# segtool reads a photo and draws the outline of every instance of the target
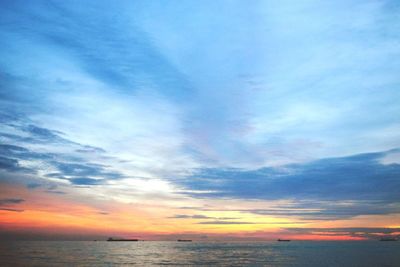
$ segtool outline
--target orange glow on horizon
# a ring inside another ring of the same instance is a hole
[[[276,218],[269,216],[264,216],[232,210],[222,211],[205,210],[197,213],[203,217],[192,218],[190,211],[150,203],[143,205],[137,205],[133,203],[122,203],[115,201],[85,198],[81,196],[76,192],[69,192],[61,195],[44,193],[39,190],[31,190],[22,186],[4,185],[0,188],[0,192],[4,198],[20,198],[25,200],[14,208],[24,210],[20,212],[0,210],[0,230],[19,232],[27,231],[54,234],[100,234],[106,236],[120,235],[126,237],[142,237],[149,240],[163,239],[170,235],[208,235],[211,240],[239,239],[256,240],[275,240],[279,238],[286,238],[294,240],[340,240],[344,241],[365,240],[367,238],[351,236],[346,231],[333,233],[323,230],[338,227],[351,227],[351,220],[339,221],[317,221],[310,223],[302,223],[294,218]],[[302,234],[292,234],[284,229],[301,228],[318,228],[321,230]],[[224,202],[220,200],[215,202],[215,205],[230,203],[229,205],[242,205],[238,201],[232,202]],[[372,222],[385,223],[384,218],[372,217]],[[176,214],[186,214],[190,217],[184,219],[172,217]],[[394,221],[399,217],[387,217]],[[249,202],[247,205],[263,204]],[[219,218],[228,218],[219,220],[223,223],[218,223]],[[353,219],[357,222],[358,218]]]
[[[367,238],[351,236],[347,235],[334,235],[336,236],[328,235],[318,235],[310,234],[307,234],[303,235],[290,235],[286,237],[293,240],[306,241],[360,241],[367,240]]]

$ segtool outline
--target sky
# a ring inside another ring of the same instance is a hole
[[[113,237],[127,237],[151,240],[171,240],[184,237],[196,240],[272,240],[279,238],[306,240],[361,240],[400,235],[400,60],[400,3],[394,0],[282,1],[56,1],[1,0],[0,5],[0,235],[12,239],[87,239]]]

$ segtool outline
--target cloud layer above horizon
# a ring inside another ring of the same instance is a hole
[[[84,189],[90,197],[108,198],[125,203],[145,203],[163,201],[174,207],[191,206],[190,201],[200,201],[203,206],[193,208],[191,214],[171,212],[169,219],[204,219],[197,224],[241,224],[227,216],[207,216],[196,211],[223,210],[268,217],[295,218],[306,221],[345,220],[360,216],[400,214],[400,77],[400,35],[399,4],[395,1],[303,1],[171,1],[121,1],[114,3],[107,1],[84,2],[76,1],[2,1],[0,9],[0,183],[23,185],[29,190],[57,196]],[[215,201],[225,200],[283,202],[273,207],[216,207]],[[26,203],[22,196],[0,196],[0,211],[24,211],[17,206]]]

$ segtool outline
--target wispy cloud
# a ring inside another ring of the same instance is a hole
[[[0,205],[13,204],[18,204],[24,202],[24,199],[18,198],[7,198],[3,199],[0,199]]]
[[[0,199],[0,210],[4,211],[17,212],[22,212],[25,210],[16,208],[13,206],[20,204],[24,202],[26,200],[19,198],[3,198],[5,199]]]
[[[62,133],[44,128],[35,126],[31,124],[25,127],[22,123],[22,126],[8,126],[8,128],[13,130],[17,133],[10,137],[3,134],[3,138],[19,145],[9,144],[4,144],[0,145],[0,168],[10,171],[19,172],[35,173],[41,171],[45,177],[69,180],[73,185],[91,185],[100,184],[109,179],[120,179],[124,177],[120,172],[107,170],[108,166],[100,164],[92,163],[86,153],[104,153],[102,149],[86,145],[82,145],[61,137]],[[26,148],[35,145],[41,144],[43,141],[46,147],[45,152],[39,152],[36,147],[36,151]],[[51,148],[55,151],[61,147],[68,148],[69,153],[62,152],[48,152]],[[25,162],[30,161],[30,166],[35,163],[34,167],[21,166],[20,162]],[[12,121],[21,125],[21,120]],[[46,166],[47,171],[43,171],[42,165]],[[21,144],[27,146],[22,148]],[[32,188],[36,186],[27,185]],[[19,129],[24,129],[18,133]]]
[[[345,228],[285,228],[288,232],[299,234],[311,234],[316,236],[320,235],[331,236],[341,236],[345,235],[370,239],[379,239],[384,236],[393,236],[395,237],[400,236],[400,228],[377,228],[359,227],[349,228],[343,227]]]
[[[398,201],[398,196],[395,189],[398,182],[397,175],[400,169],[399,164],[383,165],[378,161],[384,156],[397,150],[357,155],[347,157],[323,159],[302,164],[293,164],[275,168],[263,168],[255,170],[231,169],[200,169],[181,183],[191,189],[212,191],[216,193],[205,193],[200,195],[252,198],[258,199],[299,198],[314,198],[330,200],[341,199],[368,200],[379,200]]]
[[[242,221],[231,221],[219,220],[216,220],[212,221],[206,221],[198,222],[198,224],[204,224],[209,225],[207,224],[214,225],[239,225],[243,224],[244,225],[248,224],[263,225],[278,225],[293,224],[293,222],[260,222]],[[296,224],[301,224],[305,222],[303,222],[296,222]]]
[[[190,215],[180,214],[176,214],[178,215],[175,215],[167,218],[176,219],[207,219],[222,220],[226,220],[237,219],[239,218],[231,217],[215,217],[198,214]]]
[[[326,201],[316,199],[308,201],[295,200],[293,204],[289,206],[283,205],[279,205],[273,209],[253,209],[242,210],[240,211],[259,215],[283,217],[299,217],[305,220],[329,220],[327,221],[347,219],[363,215],[381,215],[396,214],[400,212],[400,207],[396,201],[391,202],[383,201],[363,200],[365,201],[351,201],[343,199],[339,203],[335,201]]]
[[[206,221],[198,222],[198,224],[202,224],[219,225],[239,225],[244,224],[242,225],[249,224],[265,224],[263,223],[248,222],[240,221],[229,221],[217,220],[215,221]]]
[[[250,212],[262,215],[289,216],[298,216],[310,219],[340,219],[363,215],[390,214],[399,212],[399,199],[396,188],[400,187],[398,176],[400,169],[398,164],[385,165],[380,163],[380,159],[391,153],[395,153],[397,150],[382,152],[356,155],[348,157],[325,159],[303,164],[293,164],[275,168],[264,168],[256,170],[228,169],[203,169],[184,180],[178,181],[194,192],[187,194],[205,198],[230,198],[274,200],[287,199],[296,202],[291,206],[282,206],[276,209],[254,210]]]
[[[25,210],[20,209],[6,208],[4,208],[0,207],[0,210],[6,211],[17,212],[22,212]]]
[[[393,59],[400,56],[398,6],[394,1],[297,1],[293,3],[277,1],[209,1],[205,4],[194,1],[172,4],[122,1],[111,5],[106,1],[82,3],[78,1],[36,1],[32,3],[17,0],[0,2],[0,182],[10,184],[20,183],[30,192],[48,193],[56,197],[70,196],[73,190],[100,199],[106,196],[125,203],[149,204],[163,200],[168,208],[186,206],[185,210],[160,213],[164,219],[171,213],[170,220],[236,223],[236,216],[206,216],[201,213],[210,209],[230,211],[248,215],[294,218],[310,221],[351,219],[362,215],[381,216],[400,213],[399,117],[400,111],[399,62]],[[240,201],[280,202],[286,203],[269,207],[242,207]],[[232,199],[237,201],[232,207],[221,204]]]

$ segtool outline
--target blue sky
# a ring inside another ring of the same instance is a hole
[[[0,6],[0,181],[21,183],[31,190],[43,189],[44,194],[66,194],[75,188],[85,187],[99,195],[112,193],[118,201],[170,199],[177,196],[194,199],[289,200],[299,212],[294,215],[308,219],[338,219],[370,214],[398,214],[400,210],[400,136],[400,61],[396,60],[400,55],[400,4],[396,1],[300,1],[130,1],[93,1],[1,1]],[[308,214],[301,211],[304,206],[317,205],[320,212]],[[278,214],[258,207],[247,211],[257,214]],[[281,206],[281,214],[291,217],[288,207]],[[351,204],[344,208],[333,202],[343,201]]]

